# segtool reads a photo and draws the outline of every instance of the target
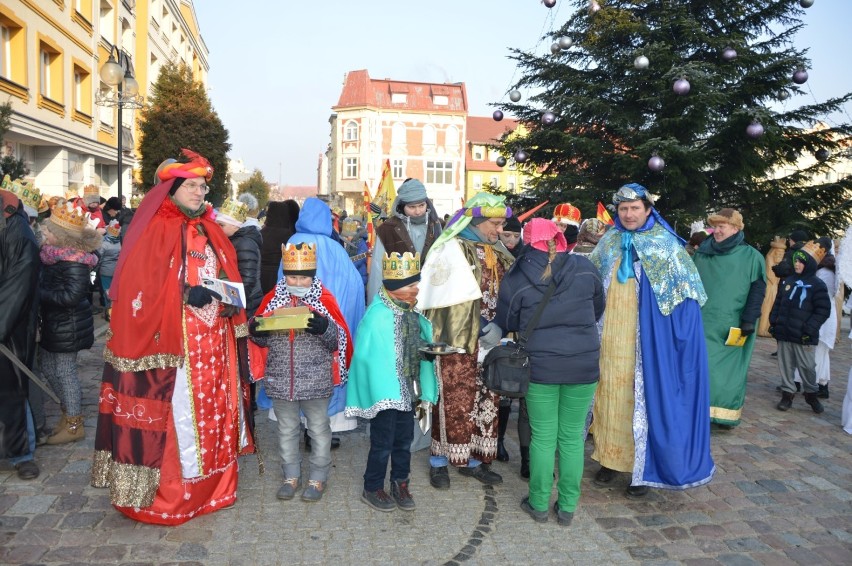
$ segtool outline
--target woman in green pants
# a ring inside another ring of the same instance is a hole
[[[508,331],[524,332],[551,283],[555,283],[555,289],[526,345],[531,361],[531,381],[526,399],[531,428],[529,495],[522,500],[520,507],[538,522],[547,522],[552,491],[555,453],[559,451],[558,495],[554,507],[558,523],[565,526],[570,524],[579,499],[584,457],[584,431],[586,419],[599,377],[600,340],[596,324],[603,314],[604,296],[600,274],[593,264],[584,257],[568,253],[564,235],[552,221],[536,217],[524,227],[524,241],[528,244],[500,285],[496,322]]]

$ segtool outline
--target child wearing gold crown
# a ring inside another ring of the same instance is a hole
[[[102,238],[89,224],[89,214],[69,203],[53,209],[50,217],[42,223],[43,243],[40,254],[43,270],[39,287],[41,330],[39,361],[43,373],[61,400],[62,416],[53,434],[47,440],[47,444],[55,445],[78,441],[84,438],[81,389],[77,369],[77,352],[91,347],[94,342],[94,324],[91,305],[88,300],[91,271],[99,261],[94,252],[100,248]]]
[[[777,406],[777,410],[786,411],[790,409],[795,395],[794,370],[798,370],[803,382],[804,398],[816,414],[825,411],[817,396],[818,387],[816,377],[815,347],[819,340],[821,326],[828,319],[832,305],[825,283],[816,274],[818,262],[815,257],[820,247],[809,243],[792,253],[792,260],[794,273],[782,280],[769,319],[770,326],[769,331],[778,343],[778,361],[782,379],[781,391],[782,397]]]
[[[334,386],[347,381],[347,371],[352,354],[352,343],[348,328],[335,298],[316,276],[316,245],[304,243],[282,245],[283,276],[272,291],[265,296],[257,311],[258,315],[250,325],[252,341],[268,350],[264,375],[266,393],[272,400],[278,429],[279,451],[283,464],[284,481],[277,493],[277,499],[292,500],[301,485],[300,411],[305,415],[312,440],[308,481],[300,498],[309,502],[319,501],[325,492],[331,467],[331,431],[328,407]],[[274,315],[277,309],[306,305],[312,314],[304,330],[258,331],[258,318]]]
[[[432,325],[415,307],[420,277],[420,254],[384,254],[382,262],[382,286],[367,310],[359,326],[349,379],[345,412],[347,416],[371,419],[369,452],[361,500],[374,509],[384,512],[415,509],[415,503],[409,491],[411,445],[414,433],[413,424],[415,407],[422,403],[426,414],[431,414],[431,405],[437,401],[437,380],[434,363],[421,355],[420,349],[432,340]],[[384,489],[388,459],[391,463],[390,478],[390,496]]]

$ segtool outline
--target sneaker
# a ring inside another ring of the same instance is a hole
[[[543,523],[548,521],[548,512],[535,510],[529,503],[529,497],[522,498],[522,500],[520,505],[521,509],[529,515],[534,521],[539,523]]]
[[[593,481],[594,484],[600,487],[606,487],[612,482],[616,475],[616,471],[602,466],[595,475]]]
[[[382,512],[392,512],[398,507],[394,500],[382,489],[374,491],[369,491],[363,490],[361,496],[361,501],[376,510]]]
[[[430,467],[430,471],[429,473],[431,486],[437,489],[450,489],[450,480],[447,466],[442,466],[440,467]]]
[[[648,486],[637,486],[629,485],[626,490],[626,495],[631,498],[638,498],[646,496],[648,494],[649,490]]]
[[[554,503],[554,510],[557,517],[557,521],[560,526],[569,526],[573,519],[573,512],[564,511],[560,510],[559,506],[558,501]]]
[[[396,504],[401,510],[410,511],[415,510],[416,506],[408,488],[409,480],[391,481],[391,494]]]
[[[284,500],[290,500],[294,498],[297,491],[301,484],[299,476],[294,478],[289,478],[285,479],[282,485],[279,489],[276,494],[277,499]]]
[[[323,495],[327,482],[316,480],[309,480],[308,485],[303,492],[301,497],[303,501],[312,502],[316,502],[320,501]]]
[[[475,467],[464,467],[458,468],[459,473],[464,476],[473,478],[486,485],[495,485],[502,484],[503,481],[502,476],[490,470],[490,466],[487,464],[481,464]]]

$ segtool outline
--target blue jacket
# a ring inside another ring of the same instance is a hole
[[[557,268],[552,278],[556,283],[556,288],[526,346],[531,359],[531,382],[542,384],[589,384],[599,381],[600,339],[596,323],[603,314],[605,303],[602,281],[597,268],[585,257],[561,252],[553,261]],[[526,246],[500,285],[497,312],[495,322],[509,332],[520,332],[527,327],[550,283],[550,279],[541,282],[541,276],[547,264],[547,253]]]

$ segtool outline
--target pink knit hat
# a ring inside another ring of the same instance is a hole
[[[524,226],[523,239],[524,243],[531,245],[535,249],[545,252],[549,251],[548,246],[548,241],[555,240],[557,252],[563,252],[567,251],[567,242],[563,233],[552,220],[541,218],[533,218]]]

